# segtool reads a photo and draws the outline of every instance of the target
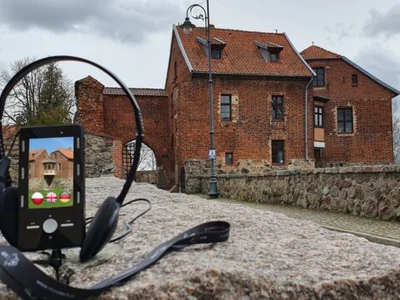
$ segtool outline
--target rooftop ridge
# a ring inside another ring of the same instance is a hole
[[[280,35],[284,35],[284,32],[270,32],[255,30],[247,30],[235,29],[223,28],[215,27],[211,27],[211,36],[213,31],[213,30],[224,31],[245,32],[243,33],[254,33],[269,34]],[[202,26],[197,26],[193,29],[200,28],[203,30],[206,28]],[[177,27],[180,27],[182,25],[177,25]]]
[[[319,46],[315,45],[312,45],[308,47],[300,52],[301,55],[307,56],[307,52],[315,51],[316,50],[322,52],[323,52],[327,55],[325,56],[315,57],[311,58],[307,57],[304,58],[309,60],[316,59],[339,59],[343,58],[343,55],[339,54],[336,53]],[[332,57],[328,57],[329,54]]]
[[[129,88],[130,92],[134,95],[141,96],[166,96],[166,94],[165,89],[161,88]],[[105,95],[125,95],[125,92],[121,89],[123,88],[115,87],[105,87],[103,91],[104,96]]]

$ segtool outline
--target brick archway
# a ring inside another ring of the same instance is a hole
[[[86,132],[94,134],[110,136],[121,141],[124,145],[135,139],[136,133],[133,110],[129,102],[121,88],[105,88],[102,84],[92,77],[89,76],[75,83],[75,92],[77,100],[77,121],[82,124]],[[161,170],[163,179],[159,186],[165,188],[170,187],[173,181],[173,171],[172,166],[174,165],[172,152],[170,148],[168,114],[168,104],[167,97],[164,90],[156,89],[131,89],[141,109],[145,134],[144,139],[144,143],[153,150],[157,163],[157,169]]]

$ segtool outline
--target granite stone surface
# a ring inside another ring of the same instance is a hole
[[[63,251],[67,257],[61,271],[63,280],[76,287],[89,287],[96,283],[120,272],[140,261],[157,245],[200,223],[215,220],[224,220],[231,223],[231,236],[227,242],[208,245],[197,245],[167,254],[157,263],[120,286],[114,287],[95,299],[400,299],[400,249],[369,242],[365,239],[348,234],[329,231],[310,221],[289,218],[283,215],[238,204],[211,201],[192,195],[172,194],[148,184],[133,184],[126,201],[142,196],[152,201],[152,210],[134,223],[132,234],[117,243],[107,245],[93,260],[83,264],[79,262],[79,249],[70,249]],[[108,195],[117,195],[124,181],[110,176],[86,180],[87,216],[93,215],[97,208]],[[148,207],[146,203],[136,203],[121,209],[118,232],[123,232],[125,222]],[[0,299],[18,299],[15,295],[0,283]],[[43,256],[35,253],[26,253],[31,258],[36,259]],[[55,276],[51,268],[42,268],[49,274]],[[0,237],[0,244],[5,244],[4,238]]]

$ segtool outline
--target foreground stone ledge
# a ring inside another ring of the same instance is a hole
[[[133,233],[127,238],[118,243],[110,244],[93,260],[81,265],[78,260],[79,249],[66,250],[67,260],[63,268],[64,280],[77,287],[89,287],[97,282],[122,271],[139,261],[158,244],[197,224],[212,220],[225,220],[230,222],[232,227],[229,241],[217,244],[195,246],[167,254],[162,260],[122,285],[111,289],[95,299],[303,299],[400,299],[400,248],[371,243],[364,239],[348,234],[329,231],[311,222],[289,218],[283,215],[255,209],[239,204],[220,203],[182,194],[171,194],[147,184],[135,184],[127,200],[139,197],[148,198],[153,204],[153,210],[133,224]],[[108,195],[117,195],[124,181],[109,177],[87,180],[87,215],[91,216]],[[146,204],[142,203],[122,208],[120,218],[120,233],[123,229],[123,223],[146,208]],[[18,299],[4,285],[0,283],[0,299]],[[45,268],[46,272],[53,275],[52,268]],[[40,254],[28,254],[37,258]]]

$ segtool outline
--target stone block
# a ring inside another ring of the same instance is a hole
[[[72,286],[89,287],[98,281],[117,274],[139,261],[157,245],[187,229],[208,220],[226,220],[232,224],[230,241],[213,245],[192,246],[166,255],[163,259],[120,286],[115,286],[95,299],[255,299],[259,298],[274,299],[396,299],[400,292],[398,283],[400,264],[400,249],[373,243],[355,236],[326,230],[311,222],[291,219],[283,215],[231,203],[218,202],[183,194],[172,194],[147,184],[135,184],[128,197],[132,199],[138,197],[148,198],[153,204],[153,210],[133,224],[134,229],[131,235],[117,243],[108,245],[94,260],[84,264],[77,263],[78,249],[64,250],[67,258],[61,269]],[[108,177],[87,180],[88,216],[94,214],[96,208],[104,199],[104,194],[117,195],[124,181]],[[122,208],[117,234],[124,230],[123,222],[128,221],[131,215],[146,208],[146,204],[139,203]],[[0,283],[0,298],[18,299]],[[29,257],[39,259],[41,255],[28,253]],[[43,268],[48,274],[53,273],[51,268]],[[0,244],[6,243],[1,237]]]
[[[61,269],[71,286],[86,287],[119,273],[138,262],[157,245],[191,227],[210,220],[225,220],[231,223],[231,236],[227,242],[194,246],[166,254],[161,260],[122,285],[113,287],[95,299],[296,299],[397,299],[400,292],[398,281],[400,274],[400,249],[369,242],[365,239],[348,234],[329,231],[312,222],[289,218],[283,215],[242,205],[212,201],[200,197],[181,194],[172,194],[147,184],[135,184],[127,198],[146,197],[154,204],[152,211],[135,222],[132,234],[118,243],[110,244],[90,262],[81,265],[77,260],[79,249],[64,250],[67,259]],[[106,194],[117,195],[124,182],[112,177],[87,179],[87,193],[90,197],[87,204],[87,216],[93,215]],[[116,235],[124,231],[123,222],[129,220],[131,216],[147,207],[143,202],[122,208]],[[0,283],[0,298],[13,300],[18,298]],[[30,258],[45,258],[38,254],[27,253]],[[52,275],[52,268],[43,268],[47,272]],[[4,238],[0,237],[0,244],[5,244]]]

